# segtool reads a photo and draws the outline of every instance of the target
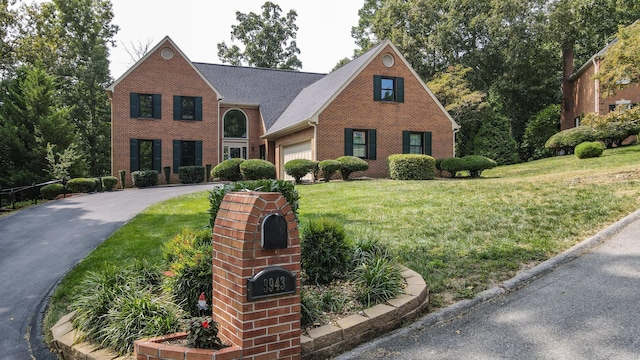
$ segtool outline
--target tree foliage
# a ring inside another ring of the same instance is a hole
[[[277,4],[267,1],[262,6],[262,14],[251,13],[247,14],[237,11],[236,15],[237,25],[232,25],[231,40],[238,40],[244,45],[244,50],[237,45],[228,46],[224,41],[217,44],[219,58],[224,62],[234,65],[246,64],[258,67],[284,69],[299,69],[303,66],[297,56],[300,52],[297,46],[296,39],[298,27],[295,23],[298,14],[295,10],[291,10],[284,16],[280,16],[282,9]]]
[[[603,96],[609,96],[614,95],[616,90],[635,84],[640,83],[640,20],[625,28],[621,27],[618,32],[616,40],[608,49],[599,69],[594,78],[600,81],[601,89]]]

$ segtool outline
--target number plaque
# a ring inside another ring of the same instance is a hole
[[[278,266],[271,266],[266,268],[247,280],[247,296],[249,301],[267,297],[293,293],[296,291],[296,282],[295,275],[285,268]]]

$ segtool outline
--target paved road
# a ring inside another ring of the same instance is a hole
[[[128,190],[79,196],[46,203],[16,213],[0,219],[0,357],[5,360],[46,359],[55,358],[42,346],[42,340],[39,334],[42,311],[55,285],[70,269],[113,232],[149,205],[170,198],[187,193],[211,189],[216,185],[203,185],[160,187]]]
[[[517,278],[506,282],[473,300],[427,316],[411,325],[340,356],[336,359],[568,359],[640,359],[640,211],[638,211],[616,224],[564,254]],[[554,270],[519,289],[526,281],[545,273]],[[581,252],[592,247],[591,251],[580,256]],[[453,320],[441,321],[452,316]],[[485,302],[483,297],[491,299]]]

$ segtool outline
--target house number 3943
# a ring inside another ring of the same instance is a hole
[[[272,277],[263,279],[263,290],[264,294],[278,293],[286,289],[286,281],[284,275],[279,277]]]

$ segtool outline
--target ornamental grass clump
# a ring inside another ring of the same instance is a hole
[[[399,295],[403,292],[404,280],[400,267],[394,260],[384,256],[374,254],[363,261],[355,270],[352,281],[356,287],[356,292],[358,300],[367,307],[385,302]]]

